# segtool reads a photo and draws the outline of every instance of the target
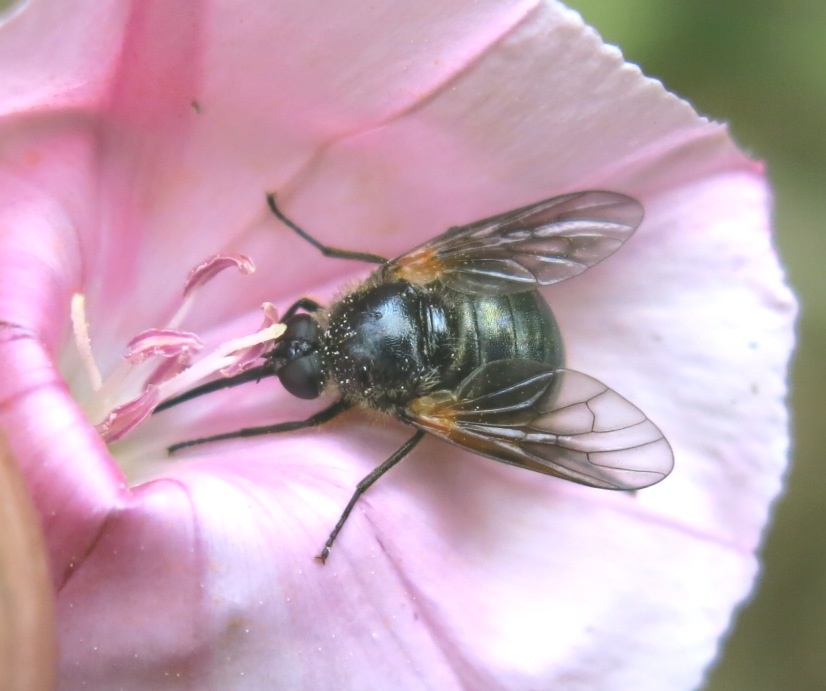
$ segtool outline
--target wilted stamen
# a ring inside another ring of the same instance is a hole
[[[202,349],[203,343],[195,333],[179,331],[171,329],[149,329],[137,335],[128,343],[124,358],[134,364],[139,364],[151,357],[173,358],[188,357]]]
[[[79,294],[72,297],[71,314],[77,348],[95,393],[85,406],[89,420],[103,420],[95,426],[104,441],[110,442],[121,438],[148,417],[161,400],[168,399],[217,374],[228,377],[251,368],[262,356],[271,344],[284,333],[285,327],[277,322],[278,316],[272,303],[263,304],[264,316],[262,328],[252,335],[229,340],[191,367],[192,356],[203,348],[203,342],[196,334],[176,328],[190,307],[198,289],[225,269],[235,267],[244,274],[251,274],[255,269],[253,262],[243,255],[215,255],[192,270],[187,279],[184,290],[184,301],[166,327],[145,330],[130,340],[124,354],[124,362],[103,380],[93,358],[83,295]],[[155,365],[152,374],[147,371],[148,361],[159,357],[163,359],[160,366]]]
[[[262,341],[236,353],[237,361],[233,364],[220,370],[221,375],[225,377],[230,377],[235,375],[252,367],[265,351],[269,345],[269,341]],[[271,302],[266,302],[261,306],[264,313],[264,318],[261,325],[260,330],[266,329],[278,324],[278,315],[275,307]]]
[[[159,400],[159,394],[158,387],[149,386],[136,398],[115,408],[102,421],[94,426],[104,441],[108,443],[118,440],[150,416]]]
[[[191,388],[200,381],[230,368],[238,367],[241,360],[247,361],[251,350],[260,346],[265,347],[283,334],[286,328],[283,324],[273,324],[249,336],[233,339],[216,348],[211,354],[203,358],[186,370],[159,385],[159,400],[163,400],[177,395]]]
[[[255,271],[255,266],[252,260],[244,255],[214,255],[199,265],[193,268],[188,275],[184,290],[184,298],[188,297],[192,291],[208,282],[222,271],[228,268],[234,267],[247,276]]]
[[[167,380],[172,378],[189,367],[192,361],[191,356],[186,352],[182,352],[178,357],[164,359],[156,368],[146,381],[147,386],[152,385],[156,386]]]
[[[237,268],[243,275],[249,275],[255,272],[254,262],[248,257],[244,255],[227,255],[215,254],[191,270],[186,280],[183,293],[183,301],[180,307],[169,321],[167,327],[174,329],[181,323],[190,310],[194,299],[199,289],[224,270],[230,268]]]

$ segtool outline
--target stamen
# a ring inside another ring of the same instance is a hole
[[[237,362],[220,370],[221,375],[225,377],[230,377],[248,369],[253,366],[262,355],[269,345],[269,342],[264,341],[237,353]],[[260,329],[264,329],[278,324],[278,315],[275,307],[271,302],[266,302],[261,306],[264,313],[264,318],[262,323]]]
[[[206,379],[219,374],[230,376],[250,368],[258,361],[274,341],[284,333],[286,327],[279,323],[275,307],[270,303],[263,304],[264,318],[262,326],[256,333],[227,341],[191,366],[192,356],[203,348],[203,342],[196,334],[180,330],[177,326],[191,306],[198,289],[225,269],[235,267],[244,274],[251,274],[255,269],[253,262],[243,255],[215,255],[191,271],[185,285],[183,303],[166,327],[145,330],[129,341],[123,361],[104,381],[93,359],[83,295],[78,294],[72,297],[71,314],[77,347],[95,393],[85,406],[90,420],[102,420],[95,426],[103,440],[110,442],[121,438],[148,417],[161,400],[174,397]],[[163,362],[159,367],[154,359],[163,357]],[[151,362],[154,372],[146,370]]]
[[[249,275],[255,272],[256,268],[253,261],[245,255],[223,255],[219,254],[212,256],[191,270],[185,283],[183,294],[183,302],[177,311],[169,321],[166,328],[175,329],[180,325],[190,310],[198,290],[220,273],[226,269],[236,267],[243,275]]]
[[[178,358],[182,355],[188,356],[202,349],[204,343],[195,333],[179,331],[171,329],[149,329],[142,332],[129,341],[123,357],[133,364],[139,364],[151,357]]]
[[[95,427],[102,438],[107,443],[116,441],[133,429],[150,416],[159,401],[158,387],[149,386],[136,398],[115,408],[99,423]]]
[[[103,379],[97,366],[92,352],[85,306],[85,296],[81,293],[76,293],[72,295],[70,313],[76,345],[93,390],[98,392],[103,384]]]
[[[192,269],[188,275],[184,290],[184,299],[196,288],[204,285],[222,271],[228,268],[235,267],[246,276],[255,272],[255,266],[252,260],[244,255],[214,255]]]
[[[170,398],[191,388],[200,381],[227,368],[237,365],[239,359],[239,355],[260,344],[267,344],[281,336],[287,328],[282,324],[273,324],[249,336],[233,339],[216,348],[211,354],[203,358],[186,370],[159,385],[159,400]]]

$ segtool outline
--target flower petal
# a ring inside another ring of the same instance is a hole
[[[55,64],[28,57],[24,68],[39,86],[3,111],[57,107],[46,119],[9,115],[0,243],[0,345],[10,374],[0,385],[2,423],[44,521],[61,633],[61,682],[65,688],[281,687],[426,688],[686,688],[698,685],[734,608],[748,593],[757,567],[754,552],[786,461],[785,373],[795,310],[767,232],[768,196],[761,169],[738,152],[724,131],[627,65],[572,13],[555,3],[442,4],[435,6],[277,4],[240,19],[239,8],[145,3],[106,5],[102,21],[109,32],[89,47],[105,68],[92,70],[79,55],[50,83],[46,77]],[[508,468],[429,440],[359,502],[326,567],[313,561],[356,483],[406,438],[394,425],[375,425],[355,415],[328,430],[207,447],[169,462],[162,447],[183,438],[306,415],[313,409],[267,381],[241,392],[225,391],[152,418],[109,453],[66,391],[81,399],[90,392],[75,374],[77,358],[61,353],[62,378],[55,367],[73,292],[89,295],[90,341],[104,371],[111,370],[132,334],[163,325],[174,310],[188,268],[208,253],[241,252],[257,259],[256,277],[203,290],[210,308],[185,326],[216,338],[267,299],[280,301],[306,289],[322,295],[354,265],[325,261],[267,214],[263,192],[277,190],[286,212],[321,241],[394,256],[450,226],[569,190],[598,187],[626,192],[645,203],[648,218],[619,256],[547,293],[562,323],[572,365],[607,381],[653,416],[675,446],[677,465],[672,478],[638,495],[606,494]],[[86,25],[41,2],[8,25],[0,52],[46,45],[32,28],[64,19],[80,52]],[[127,490],[123,468],[138,468],[145,484]],[[72,89],[88,110],[81,119],[68,106]]]

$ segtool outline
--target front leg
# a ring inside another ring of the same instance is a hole
[[[267,194],[267,202],[270,209],[276,217],[296,233],[300,237],[314,246],[326,257],[354,260],[370,263],[379,264],[383,264],[387,262],[386,258],[375,254],[364,252],[348,250],[329,246],[324,244],[317,240],[287,217],[283,213],[277,205],[274,192]]]
[[[226,433],[180,442],[169,446],[167,450],[170,455],[183,448],[220,441],[232,439],[266,435],[292,431],[318,426],[333,419],[338,415],[351,407],[350,403],[341,398],[328,407],[301,421],[291,421],[265,426],[246,428]]]

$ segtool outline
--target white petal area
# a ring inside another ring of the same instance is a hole
[[[357,229],[380,250],[393,254],[410,248],[405,243],[433,236],[448,227],[565,192],[600,187],[639,195],[642,186],[653,187],[652,179],[666,172],[670,176],[657,182],[667,185],[706,173],[710,166],[748,164],[718,126],[697,117],[689,105],[665,91],[659,81],[643,78],[636,66],[624,63],[618,50],[602,45],[594,31],[585,28],[577,15],[554,4],[545,4],[424,102],[375,129],[339,141],[309,166],[288,210],[319,235],[341,241],[348,228]],[[518,56],[529,54],[533,59],[520,64]],[[518,79],[513,69],[519,63]]]
[[[399,430],[380,431],[357,422],[332,432],[294,436],[277,445],[246,442],[243,472],[236,467],[239,458],[226,453],[178,463],[172,477],[139,489],[134,506],[110,517],[76,577],[61,590],[60,621],[73,634],[64,647],[64,669],[69,687],[122,685],[137,689],[149,679],[160,688],[174,688],[175,679],[219,689],[248,678],[255,689],[262,679],[284,688],[380,688],[391,678],[398,688],[695,688],[730,616],[730,604],[755,575],[755,557],[673,522],[654,520],[638,496],[584,489],[465,454],[448,453],[443,443],[432,439],[373,488],[359,504],[324,567],[314,559],[359,476],[372,467],[371,453],[386,455],[405,435]],[[357,440],[342,453],[341,436]],[[94,664],[96,658],[116,661],[110,668]],[[110,598],[119,602],[117,609],[102,606]],[[138,650],[139,658],[117,657]]]
[[[785,398],[786,354],[793,345],[794,299],[785,285],[769,236],[770,201],[761,168],[738,152],[722,126],[699,119],[688,106],[622,62],[614,49],[598,47],[596,34],[581,29],[576,16],[548,4],[432,99],[384,127],[334,145],[304,180],[289,211],[321,239],[342,245],[346,227],[375,230],[375,238],[354,247],[393,255],[449,226],[561,192],[590,187],[622,190],[643,201],[647,216],[636,236],[618,254],[585,274],[545,292],[561,321],[571,367],[601,379],[634,402],[660,426],[676,449],[675,479],[644,493],[645,501],[690,525],[753,550],[767,515],[769,501],[779,492],[788,449]],[[535,62],[536,78],[507,79],[516,52],[543,56]],[[501,84],[494,96],[480,84]],[[296,284],[307,273],[295,263]]]
[[[446,464],[424,476],[432,485],[417,495],[383,487],[367,500],[377,514],[371,524],[418,599],[433,605],[425,613],[437,634],[458,647],[486,632],[490,645],[456,654],[470,675],[492,660],[515,687],[535,675],[572,688],[593,688],[593,669],[606,674],[605,688],[690,688],[700,683],[702,666],[713,657],[736,602],[747,596],[757,569],[754,554],[772,501],[779,492],[787,458],[786,359],[793,342],[794,303],[777,263],[767,227],[770,201],[760,168],[739,154],[721,126],[698,119],[688,106],[624,65],[610,48],[584,62],[578,55],[573,24],[554,27],[544,10],[427,102],[378,129],[337,143],[309,169],[286,208],[306,227],[328,242],[393,255],[449,226],[561,192],[590,187],[617,189],[643,200],[648,215],[640,232],[616,258],[547,293],[562,323],[571,367],[598,377],[640,406],[667,433],[678,462],[671,478],[631,499],[559,487],[553,480],[529,478],[494,489],[473,471],[451,492],[445,491],[448,449],[426,447]],[[507,51],[547,51],[538,65],[585,65],[583,81],[545,78],[543,94],[533,94],[526,79],[509,91]],[[292,284],[323,280],[339,269],[319,264],[318,273],[306,274],[300,240],[286,240],[298,260],[286,270]],[[467,554],[476,518],[484,527],[482,557]],[[441,514],[466,517],[449,545],[450,519],[433,524]],[[466,487],[495,494],[470,506]],[[495,98],[474,83],[501,83]],[[673,570],[675,554],[686,557],[684,568]],[[524,593],[539,593],[526,612]],[[543,602],[540,593],[552,588],[555,596]],[[581,110],[583,101],[595,103],[593,112]],[[379,505],[379,492],[395,494]],[[685,639],[673,631],[679,619]],[[439,555],[435,565],[420,556]],[[347,228],[360,229],[350,242]]]
[[[583,81],[550,83],[553,108],[527,87],[509,95],[503,74],[511,63],[499,51],[546,50],[546,64],[578,64],[573,24],[542,33],[550,16],[541,12],[433,98],[383,127],[335,144],[307,172],[286,206],[292,215],[326,242],[393,255],[451,225],[571,189],[592,187],[618,189],[642,200],[648,213],[641,229],[619,254],[584,275],[546,291],[566,337],[570,367],[598,377],[639,406],[662,428],[675,450],[676,468],[669,479],[632,497],[581,489],[456,453],[432,441],[380,483],[357,509],[330,561],[371,558],[375,539],[404,580],[431,632],[452,660],[462,683],[478,687],[502,679],[504,687],[519,687],[539,678],[550,687],[593,688],[595,669],[604,688],[695,688],[731,618],[732,604],[747,596],[758,566],[754,554],[772,501],[780,489],[787,456],[786,358],[793,341],[794,303],[776,261],[768,230],[769,196],[759,167],[740,155],[721,126],[698,119],[688,106],[622,63],[610,48],[586,61]],[[375,434],[358,427],[346,436],[363,454],[361,466],[348,469],[329,508],[330,526],[355,483],[394,448],[370,442]],[[322,262],[309,273],[301,241],[288,239],[291,261],[284,270],[282,251],[258,264],[294,285],[328,280],[340,268]],[[279,418],[297,406],[274,392],[267,405]],[[590,91],[603,97],[600,107],[577,116]],[[310,465],[324,462],[304,438],[302,455]],[[495,99],[473,82],[505,84]],[[273,457],[281,455],[282,441],[272,441]],[[530,112],[516,131],[512,118]],[[359,229],[350,242],[346,228]]]
[[[748,550],[756,549],[771,501],[780,490],[788,452],[788,418],[786,410],[786,356],[794,344],[795,303],[775,258],[768,226],[771,201],[766,187],[750,173],[732,171],[650,198],[646,220],[636,240],[626,248],[628,264],[607,264],[593,269],[594,281],[573,281],[548,294],[568,338],[569,366],[587,371],[621,392],[633,392],[634,401],[659,425],[675,449],[676,467],[668,481],[640,496],[645,504]]]
[[[182,461],[172,478],[149,484],[137,491],[134,502],[105,523],[79,574],[61,589],[59,620],[70,634],[63,649],[63,680],[67,688],[178,688],[181,683],[200,688],[378,688],[394,679],[395,688],[461,688],[428,624],[420,620],[406,584],[375,548],[345,550],[325,567],[314,559],[340,508],[326,493],[341,475],[339,464],[352,466],[355,459],[342,454],[339,443],[330,439],[308,445],[297,439],[286,443],[279,459],[264,451],[246,456],[244,472],[239,473],[232,458],[190,466]],[[335,459],[324,465],[306,464],[306,452]],[[119,602],[115,609],[104,605],[110,600]]]
[[[490,468],[487,461],[467,457],[459,470],[442,466],[437,486],[417,486],[421,508],[381,527],[383,544],[406,525],[415,525],[414,549],[387,547],[391,557],[405,576],[430,625],[440,632],[453,659],[462,660],[466,685],[483,687],[501,678],[503,688],[602,688],[696,688],[705,662],[716,651],[716,633],[727,627],[731,609],[718,603],[737,598],[756,571],[755,559],[694,531],[656,520],[633,496],[583,490],[545,478],[517,477],[511,468]],[[480,670],[494,670],[490,679],[482,678]],[[677,554],[683,568],[673,569]]]

